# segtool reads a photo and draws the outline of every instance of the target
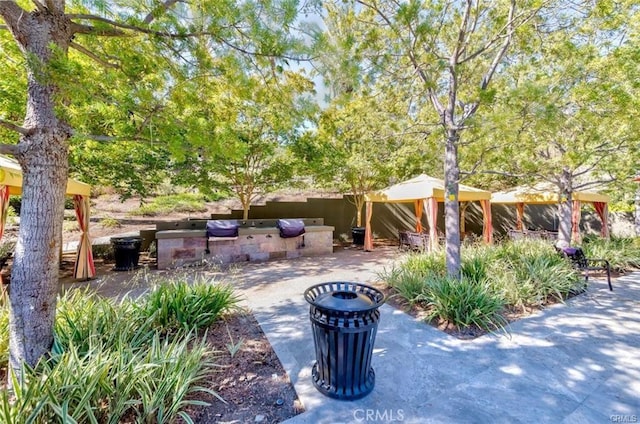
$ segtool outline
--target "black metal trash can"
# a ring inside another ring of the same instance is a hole
[[[114,271],[123,271],[132,270],[138,267],[140,249],[142,241],[142,237],[115,237],[110,239],[114,251],[115,263]]]
[[[378,290],[363,284],[348,282],[329,282],[315,285],[307,289],[304,294],[305,299],[310,305],[310,311],[316,356],[316,362],[313,366],[312,373],[313,384],[322,393],[332,398],[347,400],[354,400],[364,397],[373,390],[375,382],[375,373],[370,364],[380,315],[379,308],[385,301],[384,294]]]
[[[365,227],[352,227],[352,234],[353,244],[356,245],[360,246],[364,246],[365,234]]]

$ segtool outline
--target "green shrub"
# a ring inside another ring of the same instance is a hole
[[[442,276],[446,275],[446,270],[444,253],[441,250],[433,253],[429,253],[409,254],[401,267],[408,272],[414,273],[426,277],[430,275],[437,275]]]
[[[100,220],[100,225],[104,228],[119,228],[122,226],[118,219],[111,217],[105,217]]]
[[[420,301],[426,287],[426,279],[422,276],[404,269],[394,267],[394,268],[381,274],[381,278],[384,279],[389,286],[394,288],[396,292],[395,296],[399,296],[407,301],[412,305],[419,301]]]
[[[489,277],[491,264],[493,256],[489,249],[480,246],[472,248],[468,248],[463,251],[461,266],[461,276],[473,282],[480,283],[484,283]]]
[[[491,246],[481,245],[464,247],[462,254],[461,273],[462,280],[459,287],[452,287],[455,281],[446,277],[444,253],[440,252],[409,255],[403,263],[380,275],[397,293],[411,304],[420,303],[428,304],[431,315],[463,327],[478,320],[484,328],[500,326],[500,318],[496,318],[492,311],[494,307],[499,311],[503,304],[514,307],[543,306],[549,302],[561,301],[571,294],[583,290],[584,283],[570,263],[557,253],[551,244],[545,241],[523,240]],[[476,308],[477,304],[487,308]]]
[[[184,281],[176,281],[161,284],[154,287],[152,291],[148,294],[136,308],[143,318],[149,319],[156,330],[167,332],[173,332],[181,330],[190,330],[208,327],[222,314],[229,311],[237,305],[240,299],[234,295],[232,286],[226,284],[214,284],[204,281],[198,281],[191,284]]]
[[[73,344],[64,352],[38,364],[34,370],[26,369],[22,385],[14,380],[15,399],[11,399],[7,390],[0,391],[0,422],[11,423],[31,422],[35,423],[102,422],[172,422],[181,416],[187,423],[191,420],[182,409],[189,404],[201,403],[188,400],[186,396],[196,391],[212,392],[197,385],[210,372],[213,364],[207,357],[209,352],[203,342],[197,343],[191,334],[172,341],[162,340],[155,335],[147,349],[133,349],[122,347],[116,349],[102,342],[93,343],[89,352],[81,352]]]
[[[160,285],[148,296],[138,299],[126,298],[119,302],[103,298],[92,292],[76,290],[68,292],[59,300],[54,331],[54,345],[50,356],[32,369],[25,369],[21,383],[14,379],[14,394],[0,389],[0,423],[52,423],[75,422],[100,423],[137,422],[175,422],[179,417],[185,422],[192,422],[183,409],[190,404],[203,404],[189,399],[189,395],[197,391],[213,392],[199,386],[199,382],[211,373],[214,359],[206,344],[206,339],[190,331],[173,331],[170,335],[166,329],[199,328],[210,325],[221,313],[234,305],[237,301],[229,286],[206,286],[202,283],[190,286],[185,283],[170,283],[160,280]],[[152,310],[162,300],[171,304],[157,313]],[[0,354],[6,364],[7,350],[0,339]],[[0,314],[0,331],[7,335],[5,319]]]
[[[624,272],[640,268],[640,238],[632,238],[612,237],[609,239],[604,239],[600,237],[590,236],[584,238],[582,246],[586,257],[595,258],[599,258],[608,260],[613,270],[620,272]]]
[[[447,276],[432,280],[428,290],[422,295],[429,308],[428,313],[428,320],[439,319],[450,323],[459,328],[474,326],[487,330],[492,330],[504,327],[505,321],[501,314],[504,304],[502,298],[492,290],[488,284],[474,282],[464,278],[459,280]]]
[[[142,206],[137,210],[130,213],[133,215],[153,216],[160,215],[165,215],[173,213],[193,213],[206,212],[205,199],[204,195],[186,193],[172,195],[155,197],[149,204]]]
[[[154,335],[154,330],[151,324],[151,320],[145,318],[135,312],[135,301],[127,299],[117,304],[92,292],[79,290],[68,291],[58,302],[54,328],[54,341],[53,352],[60,354],[73,346],[79,352],[88,352],[93,345],[102,343],[115,348],[121,346],[132,349],[137,349],[146,346]]]
[[[9,345],[9,310],[7,305],[3,304],[0,307],[0,367],[6,366],[8,361]]]

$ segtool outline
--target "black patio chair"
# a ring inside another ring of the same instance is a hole
[[[429,238],[428,234],[415,232],[405,231],[399,231],[399,249],[418,250],[423,251],[428,250],[429,242]]]
[[[588,283],[589,275],[589,271],[605,271],[606,273],[609,290],[613,291],[611,280],[611,273],[609,260],[597,258],[587,258],[581,248],[568,247],[562,248],[556,248],[556,250],[572,262],[574,267],[582,272],[585,277],[585,282]]]

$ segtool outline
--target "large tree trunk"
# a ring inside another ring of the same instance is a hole
[[[22,203],[19,234],[15,252],[11,281],[10,300],[11,307],[10,324],[10,368],[18,372],[25,363],[33,367],[52,347],[58,283],[59,253],[61,248],[64,199],[68,170],[68,153],[67,142],[71,133],[69,127],[58,119],[54,108],[56,91],[46,74],[52,55],[51,46],[56,45],[59,54],[66,54],[70,35],[69,22],[62,14],[65,2],[51,2],[50,4],[61,8],[59,12],[48,10],[21,14],[16,22],[10,17],[5,20],[26,57],[28,84],[26,116],[24,126],[29,132],[20,139],[17,158],[23,169]]]
[[[457,144],[459,137],[456,130],[448,130],[445,148],[445,160],[444,164],[445,184],[445,199],[444,203],[445,215],[446,247],[446,264],[447,274],[452,277],[456,278],[460,278],[461,259],[460,246],[459,205],[458,198],[460,169],[459,171]]]

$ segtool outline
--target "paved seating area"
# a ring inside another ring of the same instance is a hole
[[[313,284],[331,281],[350,281],[368,283],[378,280],[378,273],[392,265],[402,254],[395,246],[377,248],[372,252],[350,249],[318,257],[237,265],[225,272],[231,278],[258,320],[293,383],[306,411],[286,422],[293,424],[304,423],[315,424],[377,422],[432,423],[579,423],[638,422],[640,416],[640,272],[616,279],[614,292],[610,292],[604,280],[591,278],[588,293],[511,324],[509,336],[488,335],[472,340],[458,340],[388,305],[383,305],[373,357],[377,385],[371,394],[358,401],[340,401],[325,397],[314,388],[311,381],[311,368],[315,358],[308,305],[303,298],[303,291]],[[114,295],[120,290],[115,281],[104,288]],[[145,287],[125,287],[135,293],[142,293]]]
[[[605,281],[590,281],[589,291],[583,295],[512,324],[509,337],[488,335],[469,341],[458,340],[387,305],[383,306],[373,361],[377,381],[374,391],[364,399],[350,402],[330,399],[320,394],[311,384],[311,369],[314,353],[307,305],[301,296],[305,289],[318,282],[335,281],[371,282],[377,280],[377,273],[389,265],[398,254],[397,249],[389,248],[372,252],[344,251],[329,256],[260,264],[248,264],[237,271],[239,286],[288,373],[306,409],[305,413],[291,419],[289,423],[403,422],[408,423],[603,423],[640,418],[640,272],[618,279],[615,292],[610,292]]]

